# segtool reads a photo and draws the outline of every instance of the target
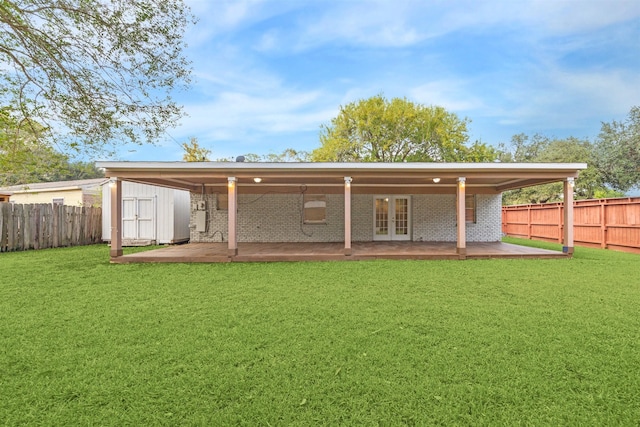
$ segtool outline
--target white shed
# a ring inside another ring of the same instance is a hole
[[[173,189],[151,185],[122,181],[122,188],[122,233],[123,243],[127,245],[158,244],[170,244],[188,241],[190,236],[189,224],[190,218],[190,195],[188,191]],[[102,196],[102,231],[103,241],[111,241],[111,203],[109,186],[107,182],[103,187]]]

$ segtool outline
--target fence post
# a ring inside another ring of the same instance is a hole
[[[52,235],[52,230],[53,226],[52,219],[54,207],[53,204],[47,204],[46,211],[46,215],[44,219],[46,226],[46,232],[45,236],[46,240],[46,247],[49,248],[53,247],[52,242],[53,242]]]
[[[601,213],[600,217],[601,221],[601,248],[606,249],[607,245],[607,207],[606,200],[599,200]]]
[[[53,208],[53,229],[52,231],[53,239],[52,243],[53,247],[59,247],[59,218],[60,206],[62,205],[54,205]]]
[[[14,212],[15,220],[14,218],[15,238],[15,250],[21,251],[24,247],[24,212],[23,205],[16,205],[14,208]]]
[[[0,205],[0,252],[7,252],[7,222],[9,218],[9,211],[11,208],[11,204],[2,202]]]
[[[15,237],[14,214],[14,207],[12,204],[10,207],[7,224],[7,246],[9,252],[15,250]]]
[[[530,239],[532,238],[532,218],[531,205],[529,205],[531,204],[527,205],[527,238]]]

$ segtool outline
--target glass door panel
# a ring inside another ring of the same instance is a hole
[[[375,196],[374,201],[374,227],[373,240],[410,240],[410,200],[409,196]]]
[[[395,226],[394,231],[396,236],[408,236],[409,234],[408,213],[409,215],[408,206],[408,198],[404,197],[395,197]]]
[[[390,234],[389,225],[389,199],[384,197],[375,197],[374,216],[374,239],[385,240],[389,239]]]

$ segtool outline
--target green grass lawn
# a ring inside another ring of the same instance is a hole
[[[0,425],[378,425],[639,425],[640,409],[640,255],[576,247],[574,259],[532,260],[312,262],[306,263],[160,264],[110,265],[105,245],[0,254]],[[528,242],[545,248],[559,246]]]

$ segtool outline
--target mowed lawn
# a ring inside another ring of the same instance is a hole
[[[577,247],[573,260],[391,261],[223,264],[160,264],[110,265],[107,246],[84,247],[0,254],[0,425],[301,425],[638,425],[640,418],[640,255]],[[544,247],[555,245],[525,242]]]

